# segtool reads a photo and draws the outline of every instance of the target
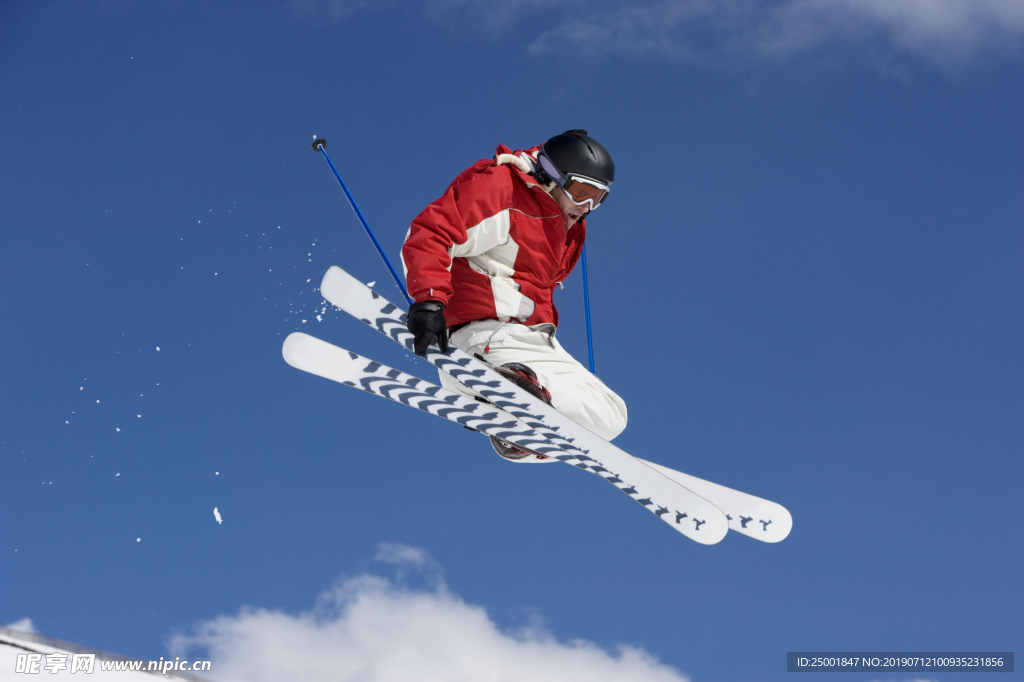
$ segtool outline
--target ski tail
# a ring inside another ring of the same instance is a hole
[[[760,541],[771,543],[776,543],[785,539],[791,531],[793,522],[790,512],[780,504],[726,487],[637,457],[640,461],[683,486],[694,490],[727,513],[730,529]]]

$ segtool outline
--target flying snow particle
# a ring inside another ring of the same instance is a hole
[[[141,542],[141,538],[140,537],[135,541],[140,542]]]
[[[367,286],[372,288],[375,284],[375,281],[370,281],[372,282],[367,283]]]
[[[318,314],[316,317],[318,321],[318,322],[322,321],[322,316]]]
[[[96,403],[100,403],[100,399],[99,401],[97,398]]]
[[[114,476],[117,477],[121,476],[120,475],[120,473],[118,473]]]
[[[218,524],[222,524],[222,518],[220,513],[219,512],[217,507],[215,507],[213,511],[213,512],[215,519]]]
[[[157,352],[159,352],[161,347],[157,346],[155,348]]]
[[[121,431],[121,429],[116,427],[116,431],[119,432]]]
[[[80,391],[85,389],[84,388],[84,387],[80,387]]]
[[[308,320],[304,319],[303,318],[302,323],[306,323],[307,321]]]
[[[308,283],[312,280],[309,279],[307,279],[307,283]]]
[[[137,418],[141,418],[141,414],[139,414],[138,413]]]
[[[214,473],[216,474],[214,475],[219,475],[219,471]]]

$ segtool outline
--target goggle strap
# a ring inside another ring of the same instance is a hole
[[[561,172],[547,157],[543,152],[538,154],[538,160],[542,168],[552,179],[558,187],[564,187],[570,179]]]

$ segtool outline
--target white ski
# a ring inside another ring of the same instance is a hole
[[[282,351],[285,361],[292,366],[319,376],[372,393],[517,444],[542,454],[600,475],[684,535],[702,544],[716,544],[728,531],[727,519],[721,510],[684,487],[676,484],[628,455],[620,462],[613,456],[607,458],[605,463],[615,466],[618,473],[613,473],[597,459],[564,451],[540,436],[531,428],[501,409],[463,396],[300,332],[287,336]]]
[[[633,457],[582,427],[505,379],[482,362],[453,347],[444,354],[432,346],[427,355],[427,360],[525,423],[543,437],[565,449],[596,458],[595,452],[610,453],[619,461],[624,456],[636,461],[694,492],[724,511],[730,528],[735,531],[766,542],[778,542],[787,537],[792,527],[792,517],[782,505]],[[329,302],[390,338],[412,352],[412,336],[406,329],[404,311],[337,266],[329,269],[321,283],[321,293]]]

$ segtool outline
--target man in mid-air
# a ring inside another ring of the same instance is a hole
[[[444,352],[449,342],[471,355],[480,355],[509,379],[608,441],[625,429],[628,414],[623,400],[565,351],[554,337],[559,317],[552,300],[554,289],[564,281],[579,259],[586,235],[586,217],[606,199],[614,178],[614,164],[608,151],[584,130],[570,130],[534,148],[514,151],[500,144],[493,158],[480,160],[458,175],[441,197],[429,205],[413,221],[401,251],[408,289],[415,302],[408,312],[408,328],[415,338],[414,349],[422,356],[433,342]],[[521,459],[531,453],[491,436],[496,452],[507,459]],[[475,397],[474,393],[442,371],[439,379],[446,388]]]

